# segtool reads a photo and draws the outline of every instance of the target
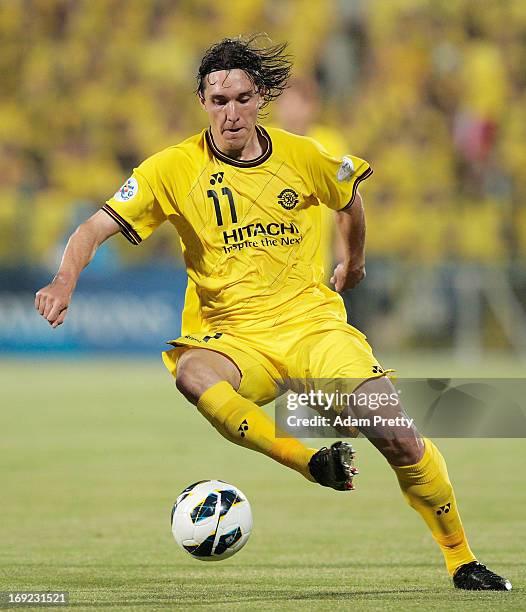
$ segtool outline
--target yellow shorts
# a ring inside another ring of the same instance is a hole
[[[282,384],[289,380],[334,379],[352,379],[354,388],[364,380],[379,377],[392,370],[385,371],[374,356],[364,334],[340,319],[331,318],[325,320],[305,321],[278,325],[267,330],[244,329],[229,330],[223,333],[191,334],[170,342],[175,348],[163,353],[163,361],[170,372],[175,376],[180,355],[189,348],[203,348],[224,354],[235,363],[241,374],[241,381],[238,393],[259,405],[264,405],[275,399],[278,382]]]

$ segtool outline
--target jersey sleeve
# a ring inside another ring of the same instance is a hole
[[[313,192],[321,202],[333,210],[340,211],[350,207],[354,200],[359,183],[370,176],[373,172],[368,162],[353,155],[346,155],[341,159],[333,157],[319,144],[313,141],[316,147],[316,153],[310,158],[311,175],[313,183]]]
[[[105,204],[102,209],[120,225],[122,234],[133,244],[138,244],[145,239],[161,224],[165,221],[167,217],[158,201],[147,179],[139,169],[135,169],[132,174],[118,191]]]

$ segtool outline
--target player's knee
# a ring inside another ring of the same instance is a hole
[[[199,398],[210,384],[207,385],[208,376],[206,366],[200,367],[198,361],[194,359],[183,359],[181,358],[177,366],[176,383],[177,389],[192,403],[196,404]]]
[[[390,464],[399,466],[414,465],[420,461],[424,452],[424,443],[418,435],[405,437],[396,437],[385,439],[381,441],[377,440],[377,447]]]
[[[222,381],[228,381],[235,389],[239,384],[239,374],[231,362],[225,363],[222,362],[227,359],[217,354],[210,355],[200,350],[199,352],[195,351],[186,351],[180,358],[177,365],[176,381],[176,385],[178,389],[191,403],[196,404],[203,393],[212,386]],[[232,373],[228,368],[230,365],[234,372]],[[236,373],[238,376],[236,380]]]

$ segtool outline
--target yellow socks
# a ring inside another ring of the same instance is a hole
[[[476,559],[469,547],[456,505],[456,501],[444,459],[433,443],[425,438],[425,453],[418,464],[407,466],[391,466],[395,472],[406,500],[421,515],[443,552],[448,572],[452,575],[457,568]],[[197,408],[221,435],[230,441],[243,447],[258,451],[299,472],[309,480],[314,481],[308,469],[308,462],[316,450],[308,448],[295,438],[276,437],[275,424],[260,407],[239,395],[228,382],[219,382],[208,389],[199,399]]]
[[[260,407],[238,394],[228,382],[219,382],[205,391],[200,398],[197,404],[197,408],[213,426],[217,431],[230,441],[243,447],[258,451],[299,472],[309,480],[314,481],[308,469],[308,462],[316,450],[308,448],[295,438],[276,437],[276,431],[275,424]]]
[[[468,563],[476,559],[469,547],[456,504],[454,492],[448,476],[446,464],[440,452],[430,440],[424,438],[425,446],[425,453],[418,464],[407,466],[391,466],[397,475],[400,486],[407,501],[423,518],[443,552],[448,572],[452,575],[462,564]]]

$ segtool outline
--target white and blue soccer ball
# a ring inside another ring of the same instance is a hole
[[[235,486],[219,480],[204,480],[191,485],[181,492],[173,507],[171,517],[172,533],[177,543],[194,558],[206,561],[216,561],[231,557],[245,545],[250,535],[253,523],[251,508],[246,496]]]

